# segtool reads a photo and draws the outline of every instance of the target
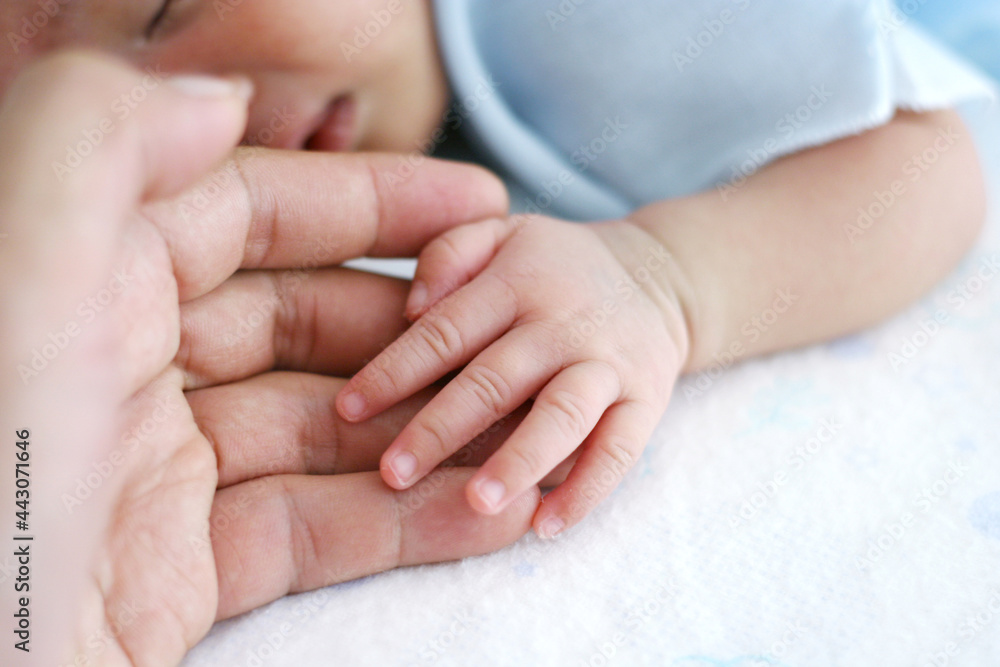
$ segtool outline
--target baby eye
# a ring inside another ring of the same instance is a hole
[[[148,39],[154,35],[157,29],[168,15],[174,0],[163,0],[162,4],[147,26],[145,32],[145,37]]]

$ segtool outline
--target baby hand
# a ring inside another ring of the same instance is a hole
[[[684,316],[675,288],[676,268],[668,252],[651,237],[626,221],[583,225],[545,218],[524,216],[472,224],[449,230],[422,251],[407,307],[407,315],[417,323],[354,377],[337,398],[337,408],[344,418],[355,422],[372,417],[456,369],[465,367],[400,433],[381,458],[381,474],[390,487],[408,488],[491,425],[534,397],[529,414],[501,448],[471,478],[465,491],[471,506],[483,513],[494,514],[579,449],[577,460],[565,481],[547,496],[532,521],[539,536],[550,537],[576,523],[614,489],[642,451],[665,408],[690,346]]]

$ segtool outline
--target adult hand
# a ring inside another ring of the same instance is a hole
[[[461,498],[471,470],[453,466],[407,493],[387,489],[376,472],[382,450],[428,398],[422,395],[369,424],[352,427],[337,420],[332,401],[343,382],[327,375],[352,373],[402,332],[407,283],[333,267],[349,257],[411,255],[450,226],[505,213],[506,199],[498,182],[480,170],[430,161],[391,190],[379,174],[397,167],[393,157],[327,155],[241,149],[222,167],[216,167],[240,139],[246,112],[245,85],[186,77],[159,84],[114,60],[80,53],[51,56],[28,69],[10,89],[0,112],[0,341],[0,439],[3,464],[4,553],[27,548],[27,588],[15,592],[11,578],[3,583],[4,616],[28,608],[26,654],[12,646],[23,639],[6,634],[0,663],[52,665],[171,665],[206,634],[212,623],[283,596],[401,565],[458,558],[499,548],[525,533],[538,501],[538,489],[526,493],[499,517],[478,516]],[[503,429],[469,448],[455,463],[481,461],[505,434]],[[26,530],[15,530],[15,492],[21,491]],[[116,115],[115,100],[144,98]],[[17,558],[2,564],[17,577]],[[16,462],[26,476],[14,480]]]

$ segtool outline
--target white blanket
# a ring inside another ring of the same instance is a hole
[[[503,665],[854,666],[1000,666],[1000,208],[995,206],[986,233],[962,266],[922,302],[878,328],[849,339],[740,364],[713,378],[687,378],[640,462],[614,496],[581,525],[549,544],[529,536],[499,553],[453,563],[400,570],[284,600],[219,626],[186,658],[185,667],[353,665]],[[1000,111],[973,118],[994,196],[1000,195]]]

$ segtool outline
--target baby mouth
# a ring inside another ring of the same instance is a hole
[[[335,152],[348,151],[354,149],[357,139],[356,135],[357,117],[357,103],[353,96],[343,95],[333,100],[327,108],[316,131],[306,139],[304,148],[308,150]]]

